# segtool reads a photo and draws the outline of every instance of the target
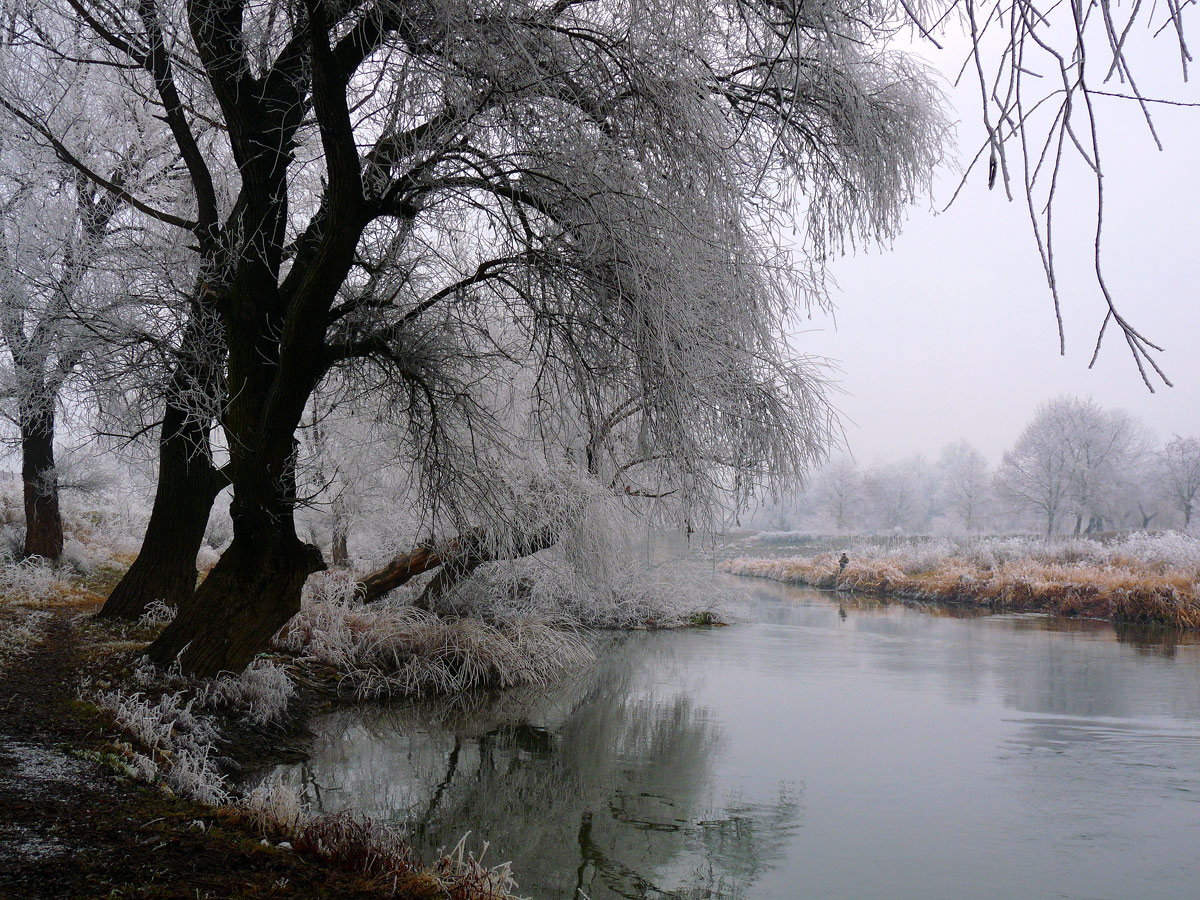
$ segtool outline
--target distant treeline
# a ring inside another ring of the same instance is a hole
[[[815,472],[803,490],[762,505],[748,524],[764,530],[959,534],[1035,531],[1047,534],[1092,534],[1112,530],[1190,529],[1200,488],[1200,438],[1176,435],[1161,445],[1140,422],[1120,410],[1106,410],[1093,401],[1063,396],[1042,404],[994,470],[982,454],[966,440],[947,445],[934,461],[918,454],[901,461],[864,469],[848,456],[837,457]]]

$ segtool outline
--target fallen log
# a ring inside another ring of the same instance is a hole
[[[511,545],[488,540],[488,533],[483,528],[476,528],[436,545],[432,542],[423,543],[407,553],[399,554],[381,568],[365,576],[357,585],[357,592],[365,604],[374,602],[417,576],[441,567],[414,604],[420,608],[431,609],[433,604],[483,563],[527,556],[551,547],[558,539],[553,529],[545,529],[535,534],[523,536]]]

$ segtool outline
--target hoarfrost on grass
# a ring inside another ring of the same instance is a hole
[[[845,569],[832,551],[808,557],[766,559],[740,558],[721,563],[727,572],[828,588],[890,594],[920,600],[967,602],[996,609],[1027,610],[1108,618],[1120,621],[1200,629],[1200,541],[1187,534],[1168,532],[1157,534],[1137,533],[1109,543],[1086,539],[1050,542],[1029,538],[989,538],[954,542],[942,541],[888,548],[866,546],[850,547]]]
[[[307,593],[301,610],[275,639],[276,647],[292,654],[312,671],[332,671],[340,686],[360,698],[457,692],[482,687],[508,687],[524,684],[546,684],[594,658],[587,634],[526,619],[492,624],[476,618],[445,619],[415,607],[403,597],[365,607],[346,584],[329,578]]]

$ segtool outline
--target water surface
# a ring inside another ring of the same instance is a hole
[[[343,710],[321,719],[311,761],[291,769],[312,806],[330,811],[350,806],[408,825],[426,853],[452,845],[468,830],[491,843],[486,859],[514,861],[523,893],[542,900],[679,897],[816,898],[935,900],[939,898],[1187,898],[1200,896],[1200,650],[1195,638],[1034,616],[958,618],[895,606],[840,606],[829,594],[755,581],[752,625],[630,635],[609,640],[596,667],[552,691],[524,691],[382,710]]]

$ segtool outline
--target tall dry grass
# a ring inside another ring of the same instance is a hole
[[[290,655],[307,678],[333,685],[358,699],[452,693],[475,689],[547,684],[594,659],[590,635],[569,621],[523,617],[489,620],[472,616],[447,618],[413,607],[404,593],[386,602],[364,606],[355,594],[353,578],[335,575],[310,579],[301,610],[275,638],[275,648]]]
[[[1050,544],[1031,539],[984,539],[968,542],[940,542],[890,549],[863,547],[848,550],[849,562],[840,572],[840,554],[829,552],[810,557],[774,559],[738,558],[721,563],[721,568],[731,573],[829,589],[854,591],[923,601],[970,604],[995,610],[1034,611],[1194,629],[1200,628],[1200,541],[1187,535],[1171,532],[1157,535],[1137,534],[1109,544],[1086,539]]]

